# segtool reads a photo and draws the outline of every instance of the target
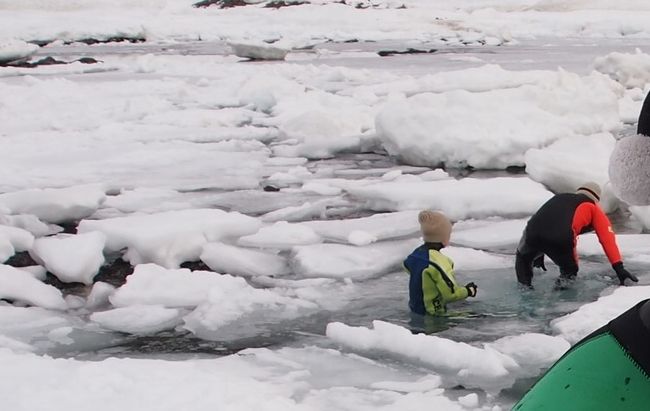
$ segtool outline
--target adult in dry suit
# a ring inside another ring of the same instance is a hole
[[[621,285],[628,279],[637,283],[637,278],[625,269],[621,257],[610,221],[599,205],[601,190],[597,183],[588,182],[579,187],[575,193],[560,193],[548,200],[529,220],[517,249],[515,268],[518,281],[527,286],[532,286],[533,267],[539,267],[546,271],[543,260],[545,254],[558,265],[561,274],[555,283],[560,289],[572,283],[578,272],[578,259],[576,251],[577,235],[594,230],[610,263],[615,271]]]

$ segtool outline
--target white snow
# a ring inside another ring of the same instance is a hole
[[[600,297],[597,301],[583,305],[575,312],[556,319],[551,322],[551,327],[553,331],[571,343],[574,344],[594,331],[620,315],[641,301],[650,297],[650,286],[639,286],[635,287],[618,287],[611,294]]]
[[[56,223],[78,220],[90,216],[102,203],[106,199],[104,187],[96,185],[77,186],[62,188],[31,189],[0,194],[0,207],[5,207],[11,214],[33,214],[45,222]]]
[[[650,82],[650,76],[648,72],[650,69],[650,55],[643,53],[638,47],[634,53],[626,53],[614,52],[604,56],[596,58],[593,64],[594,69],[609,76],[627,88],[644,88],[646,84]]]
[[[276,222],[281,221],[298,222],[315,218],[325,218],[327,215],[327,209],[339,206],[346,206],[350,204],[343,199],[335,198],[326,198],[319,200],[313,201],[308,201],[298,206],[289,206],[269,212],[260,217],[261,220],[265,222]]]
[[[181,322],[181,311],[177,309],[168,308],[158,305],[133,305],[133,306],[117,308],[112,310],[92,313],[90,319],[98,323],[103,327],[111,330],[135,334],[154,334],[163,330],[172,328]]]
[[[270,248],[287,249],[297,245],[306,245],[319,243],[323,240],[312,228],[305,224],[292,224],[285,221],[280,221],[273,224],[263,227],[256,233],[239,238],[238,244],[243,246],[263,248]]]
[[[238,284],[244,283],[243,279],[236,279],[230,276],[223,276],[215,273],[200,271],[193,272],[188,269],[169,270],[153,264],[141,264],[136,266],[134,272],[128,276],[126,284],[118,288],[110,298],[111,303],[117,307],[123,307],[140,304],[149,305],[161,305],[172,308],[179,307],[192,307],[196,306],[206,299],[211,288],[220,287],[222,283],[234,282]]]
[[[152,262],[172,269],[187,261],[197,261],[205,244],[231,237],[237,237],[253,233],[259,229],[260,223],[255,219],[236,212],[229,213],[216,209],[188,209],[143,215],[139,215],[101,220],[82,220],[78,227],[79,234],[98,230],[106,235],[106,250],[116,251],[127,248],[125,256],[133,265]]]
[[[526,171],[532,179],[542,183],[555,192],[574,192],[580,185],[590,181],[596,182],[601,186],[602,192],[600,205],[607,212],[614,211],[618,206],[618,200],[612,192],[611,187],[607,184],[609,180],[608,171],[609,158],[614,147],[615,141],[614,137],[608,133],[560,139],[544,149],[532,149],[526,152]],[[575,152],[580,152],[581,156],[575,156]]]
[[[524,370],[522,372],[530,376],[538,375],[541,370],[546,368],[560,358],[572,345],[562,337],[533,333],[525,333],[520,335],[504,337],[488,345],[500,352],[513,358]]]
[[[453,227],[451,238],[451,243],[457,245],[468,247],[486,249],[507,249],[514,250],[520,239],[528,219],[514,219],[512,220],[480,221],[467,221],[457,222]]]
[[[4,262],[10,257],[14,255],[16,251],[25,251],[31,249],[34,242],[34,236],[28,231],[15,227],[0,225],[0,262]]]
[[[422,209],[427,208],[441,211],[453,220],[472,218],[483,218],[493,216],[504,216],[515,217],[523,215],[531,215],[546,201],[553,195],[541,185],[527,178],[499,177],[488,179],[467,178],[459,180],[392,182],[355,187],[348,190],[351,195],[365,201],[368,206],[375,210],[388,210],[392,211]]]
[[[446,384],[461,384],[467,387],[480,387],[488,391],[499,390],[510,386],[514,383],[513,375],[519,367],[512,358],[488,347],[480,348],[430,335],[420,334],[412,334],[408,329],[381,321],[373,321],[373,328],[351,327],[341,323],[329,323],[325,334],[336,342],[361,352],[380,350],[385,355],[396,357],[406,357],[414,363],[426,366],[442,376]]]
[[[35,237],[40,237],[55,234],[63,230],[61,227],[57,225],[44,223],[35,216],[33,215],[28,214],[24,215],[0,215],[0,224],[20,228],[29,232]]]
[[[616,241],[624,261],[628,259],[642,258],[647,255],[650,248],[650,240],[649,236],[642,234],[617,234]],[[588,234],[584,234],[578,237],[577,251],[580,255],[589,256],[602,256],[604,259],[604,251],[595,234],[592,233]],[[614,275],[613,270],[611,275]]]
[[[605,80],[600,76],[580,77],[575,74],[559,71],[555,77],[538,85],[527,84],[503,89],[496,88],[480,93],[461,90],[436,94],[424,93],[402,100],[395,100],[387,104],[377,116],[376,126],[379,136],[389,152],[410,164],[436,166],[443,164],[449,167],[502,168],[512,165],[524,165],[523,155],[528,149],[546,145],[565,137],[597,133],[614,129],[618,123],[618,109],[616,84]],[[472,113],[470,122],[463,113]],[[571,116],[566,116],[567,110],[571,110]],[[465,148],[461,151],[456,149],[461,145]]]
[[[115,307],[128,307],[144,305],[171,308],[194,308],[194,310],[183,317],[184,327],[198,335],[207,338],[220,328],[248,315],[277,312],[281,315],[296,316],[301,309],[314,310],[319,306],[308,300],[286,296],[272,290],[258,289],[252,287],[242,278],[202,271],[191,271],[187,269],[170,270],[151,264],[143,264],[136,267],[134,273],[127,277],[127,283],[118,289],[109,299]],[[127,327],[125,323],[113,323],[115,327]],[[159,317],[153,312],[152,321]],[[150,323],[142,326],[149,327]]]
[[[103,251],[107,237],[102,232],[89,232],[78,235],[69,235],[63,234],[52,237],[37,238],[30,253],[33,258],[63,282],[78,282],[86,284],[92,284],[94,276],[98,273],[101,266],[105,261]]]
[[[8,305],[0,305],[0,326],[2,330],[0,338],[4,337],[21,344],[21,351],[26,348],[30,351],[35,351],[43,346],[43,341],[50,332],[57,329],[70,326],[70,319],[63,316],[61,312],[38,307],[19,307]],[[14,349],[10,345],[8,348]]]
[[[454,261],[454,266],[455,270],[481,270],[490,269],[509,268],[513,267],[513,258],[510,256],[501,255],[487,252],[482,250],[476,250],[471,248],[455,247],[446,247],[440,251]]]
[[[446,397],[443,389],[437,388],[436,379],[422,372],[404,370],[333,350],[314,347],[274,349],[249,349],[234,355],[215,359],[172,361],[149,359],[110,358],[102,361],[90,362],[71,359],[57,359],[29,354],[13,354],[6,350],[0,350],[0,356],[4,366],[0,372],[5,381],[0,392],[7,400],[7,406],[18,410],[43,409],[54,403],[66,409],[81,409],[88,404],[88,397],[96,401],[95,408],[101,411],[127,407],[135,403],[148,409],[170,411],[189,400],[193,410],[233,409],[288,410],[318,410],[327,408],[344,409],[351,404],[359,411],[402,409],[415,410],[424,403],[436,408],[451,411],[463,411],[462,406]],[[39,396],[23,390],[23,383],[27,379],[40,387]],[[75,388],[83,392],[84,396],[60,395]],[[420,383],[409,383],[414,378]]]
[[[0,64],[6,63],[27,58],[34,54],[38,50],[38,46],[34,44],[30,44],[20,40],[12,39],[6,39],[0,42]]]
[[[458,402],[466,408],[472,409],[478,407],[479,403],[479,399],[477,394],[476,393],[472,393],[465,396],[459,397]]]
[[[314,221],[301,223],[301,225],[311,228],[318,234],[328,240],[333,241],[358,245],[367,245],[376,241],[394,239],[413,235],[419,231],[419,224],[417,218],[418,211],[403,211],[405,212],[385,213],[377,214],[367,217],[352,219],[336,220]]]
[[[87,308],[97,308],[108,304],[110,296],[114,293],[115,287],[107,283],[100,281],[96,281],[93,285],[91,290],[87,297],[86,304]]]
[[[28,304],[44,308],[59,310],[65,310],[67,306],[59,290],[36,279],[29,273],[6,265],[0,264],[0,298],[19,301]]]
[[[283,60],[289,51],[286,49],[266,44],[249,44],[238,42],[230,42],[229,45],[233,50],[234,54],[240,57],[256,60]]]
[[[354,246],[339,244],[320,244],[305,246],[297,246],[293,248],[292,263],[295,271],[299,276],[310,277],[348,278],[355,280],[371,278],[399,269],[404,258],[419,244],[420,240],[407,240],[403,241],[389,241],[363,246]]]
[[[273,276],[283,275],[289,273],[289,269],[288,264],[285,258],[274,253],[258,251],[234,246],[222,243],[210,243],[205,245],[201,254],[200,259],[213,270],[217,272],[243,276],[260,276],[258,275]]]

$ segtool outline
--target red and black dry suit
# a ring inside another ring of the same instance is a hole
[[[585,194],[579,193],[564,193],[556,195],[546,202],[529,220],[517,249],[516,262],[515,266],[518,282],[530,286],[533,274],[533,260],[543,254],[547,255],[560,268],[561,277],[572,278],[578,273],[578,260],[576,250],[577,239],[578,235],[591,230],[595,231],[609,261],[613,264],[620,262],[621,257],[609,219],[599,206]]]

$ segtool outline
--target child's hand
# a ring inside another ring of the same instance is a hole
[[[477,288],[478,288],[476,284],[472,282],[471,282],[466,285],[465,286],[468,292],[468,296],[471,297],[475,297],[477,294]]]

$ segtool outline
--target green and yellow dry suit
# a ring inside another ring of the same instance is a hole
[[[404,260],[403,265],[410,275],[409,288],[409,306],[412,312],[419,314],[445,315],[448,303],[468,298],[468,289],[464,286],[457,284],[453,268],[453,261],[439,251],[441,245],[436,243],[426,243],[416,249]]]

